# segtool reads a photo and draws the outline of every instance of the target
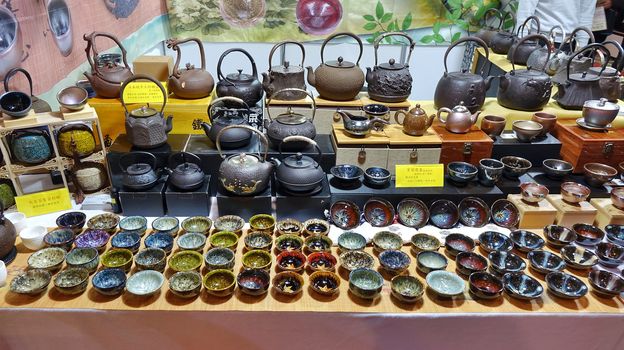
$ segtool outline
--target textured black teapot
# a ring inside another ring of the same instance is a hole
[[[490,41],[496,34],[500,26],[503,19],[502,13],[496,8],[489,8],[483,15],[481,22],[481,27],[474,36],[484,41],[488,45],[490,45]],[[499,26],[495,27],[487,24],[488,19],[493,15],[499,20]]]
[[[301,43],[293,41],[285,41],[275,44],[269,53],[269,63],[270,67],[267,73],[262,73],[263,80],[262,83],[264,90],[268,96],[272,96],[276,92],[288,88],[296,88],[302,90],[306,89],[304,66],[305,56],[305,51],[304,47]],[[301,61],[301,65],[291,65],[289,61],[284,61],[283,65],[275,66],[271,66],[274,53],[280,47],[288,44],[297,45],[301,51],[302,56]],[[295,91],[281,93],[280,98],[284,100],[297,100],[305,98],[306,94]]]
[[[411,56],[416,44],[410,36],[400,32],[389,32],[381,35],[374,41],[375,59],[375,64],[373,68],[367,67],[366,80],[368,87],[368,94],[372,100],[390,103],[405,101],[411,93],[412,83],[413,80],[409,70],[409,64]],[[384,63],[378,64],[378,53],[379,45],[383,39],[390,36],[401,36],[405,38],[409,41],[409,52],[406,59],[403,63],[396,62],[394,58],[390,59],[388,63]]]
[[[217,136],[221,130],[228,126],[235,125],[248,125],[248,117],[251,112],[248,105],[242,100],[235,97],[227,96],[212,100],[208,108],[207,114],[211,124],[202,122],[201,125],[206,135],[214,142],[216,142]],[[221,136],[220,142],[223,149],[234,149],[243,147],[250,143],[252,132],[244,128],[231,128]],[[215,107],[224,102],[229,102],[226,107],[215,113]],[[243,109],[230,107],[237,104],[243,107]]]
[[[276,159],[271,160],[277,164],[275,171],[275,177],[280,186],[284,189],[289,192],[304,194],[311,194],[319,191],[325,177],[325,173],[318,163],[311,157],[299,153],[286,157],[281,162]],[[282,146],[286,145],[291,142],[302,142],[314,146],[320,158],[322,156],[322,152],[316,142],[306,137],[300,136],[290,136],[285,138],[279,147],[280,156],[282,153]]]
[[[274,147],[278,147],[286,137],[295,135],[302,136],[312,139],[316,136],[316,129],[313,123],[316,111],[316,106],[313,95],[307,91],[293,88],[289,88],[278,91],[268,99],[266,111],[267,119],[264,120],[264,126],[268,137]],[[272,119],[270,112],[271,98],[278,97],[284,92],[293,92],[306,93],[311,98],[312,110],[310,118],[300,113],[296,112],[289,106],[285,112]],[[283,146],[283,149],[289,151],[298,151],[303,149],[307,146],[307,142],[291,142]]]
[[[119,165],[123,173],[122,184],[128,189],[136,191],[144,191],[149,189],[156,185],[160,178],[161,169],[156,170],[156,165],[157,159],[153,154],[141,151],[134,151],[122,155],[119,159]]]
[[[237,48],[226,50],[220,57],[217,66],[217,75],[219,80],[216,86],[216,92],[218,97],[222,97],[229,96],[236,97],[241,99],[250,106],[254,106],[262,99],[263,93],[262,85],[258,79],[257,67],[251,55],[243,49]],[[249,60],[252,67],[252,74],[243,73],[243,69],[238,69],[238,73],[231,73],[224,76],[221,69],[222,62],[226,56],[233,52],[242,52]]]
[[[523,32],[527,25],[531,25],[528,23],[531,21],[536,24],[536,33],[539,34],[540,32],[540,22],[538,18],[534,16],[529,16],[525,21],[518,29],[517,34],[518,38],[507,53],[507,58],[511,63],[522,65],[526,65],[528,59],[531,53],[537,49],[541,48],[539,41],[535,40],[527,40],[521,41],[520,36]],[[528,30],[528,35],[533,34],[530,26]],[[547,43],[548,47],[550,45]]]
[[[590,67],[588,71],[590,73],[600,77],[600,86],[605,97],[610,102],[617,102],[621,95],[620,71],[621,71],[624,64],[624,51],[620,43],[612,40],[602,42],[603,45],[611,45],[617,49],[618,53],[611,67],[607,67],[600,73],[602,67]],[[603,57],[604,61],[607,58]]]
[[[511,12],[507,12],[503,17],[500,23],[498,31],[493,35],[488,44],[490,48],[494,53],[499,54],[506,55],[515,41],[517,37],[513,30],[509,31],[502,29],[507,18],[509,15],[514,20],[514,24],[512,28],[515,27],[515,18]]]
[[[178,152],[170,156],[168,162],[170,167],[168,180],[170,185],[177,189],[184,191],[192,191],[199,188],[203,185],[206,176],[201,168],[201,160],[197,155],[186,152]]]

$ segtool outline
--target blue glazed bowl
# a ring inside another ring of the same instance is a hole
[[[408,268],[411,262],[409,255],[399,250],[387,250],[379,253],[379,260],[380,264],[383,268],[389,272],[396,274],[402,273],[404,271]]]
[[[71,229],[75,234],[79,234],[84,226],[86,222],[86,214],[79,212],[69,212],[59,216],[56,221],[57,226],[60,228],[64,228]]]
[[[112,247],[117,248],[121,248],[130,250],[134,255],[138,251],[141,241],[141,237],[138,233],[131,231],[127,232],[123,231],[116,235],[111,239],[111,243]]]
[[[147,229],[147,219],[142,216],[130,216],[122,218],[119,223],[119,227],[122,231],[129,232],[133,232],[143,236]]]
[[[124,290],[126,283],[126,275],[124,271],[120,269],[104,269],[95,274],[92,279],[92,283],[95,290],[104,295],[115,295],[119,294]]]
[[[54,230],[45,235],[43,239],[46,245],[50,247],[58,247],[63,249],[67,251],[71,250],[75,237],[74,233],[71,229],[67,228],[61,228]]]
[[[451,181],[457,185],[465,185],[469,182],[473,180],[477,175],[478,171],[477,167],[469,163],[463,162],[450,162],[447,166],[447,172]]]
[[[173,246],[174,238],[170,234],[161,232],[157,232],[149,235],[145,240],[145,246],[149,248],[159,248],[164,250],[168,255],[171,251]]]

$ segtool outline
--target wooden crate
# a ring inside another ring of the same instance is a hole
[[[401,164],[436,164],[440,162],[441,146],[441,139],[437,134],[430,129],[422,136],[413,136],[405,134],[402,130],[402,126],[397,124],[392,124],[384,128],[384,132],[389,138],[389,148],[387,169],[394,175],[395,173],[395,166]]]
[[[456,161],[462,161],[477,165],[481,159],[491,157],[493,145],[493,140],[474,125],[468,133],[462,134],[458,134],[447,131],[444,125],[436,120],[432,126],[432,130],[437,133],[441,141],[441,147],[440,162],[446,165],[451,162]]]
[[[338,123],[333,124],[332,139],[333,146],[336,151],[336,164],[349,164],[356,165],[364,169],[374,166],[386,168],[388,161],[388,151],[389,139],[385,133],[373,131],[369,136],[358,138],[352,137],[345,133],[343,125]]]
[[[596,226],[600,227],[601,229],[610,224],[624,225],[624,210],[619,209],[613,206],[612,202],[610,198],[595,198],[590,200],[590,203],[597,209],[597,213],[596,218],[594,222]]]
[[[557,210],[557,214],[555,223],[562,226],[570,227],[577,223],[586,223],[590,224],[594,222],[597,214],[597,209],[587,201],[584,201],[577,204],[571,204],[564,201],[563,200],[561,195],[548,195],[547,199]]]
[[[543,200],[536,204],[532,204],[524,202],[520,194],[510,194],[507,199],[517,207],[520,214],[519,229],[535,229],[542,228],[555,222],[557,211],[555,207],[548,201]]]

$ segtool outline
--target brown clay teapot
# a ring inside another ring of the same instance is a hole
[[[409,70],[409,62],[416,43],[406,34],[399,32],[389,32],[381,35],[374,41],[375,59],[375,64],[373,68],[367,67],[366,80],[368,87],[368,94],[371,99],[378,101],[390,103],[405,101],[411,93],[412,83],[413,79]],[[390,36],[401,36],[405,38],[409,41],[409,52],[404,63],[397,62],[393,57],[387,63],[378,64],[378,51],[380,42],[385,38]]]
[[[264,90],[268,96],[273,96],[275,92],[289,88],[293,88],[301,90],[306,90],[304,71],[305,49],[301,43],[293,41],[283,41],[273,46],[269,55],[269,63],[270,67],[267,73],[262,73],[263,80],[262,85]],[[271,66],[272,62],[272,58],[276,50],[280,47],[287,45],[290,44],[298,46],[302,54],[301,65],[291,65],[289,61],[284,61],[283,65],[275,66]],[[299,100],[305,98],[307,95],[299,91],[290,90],[292,91],[285,91],[280,94],[279,98],[283,100]]]
[[[307,77],[308,83],[316,88],[322,98],[335,101],[346,101],[354,99],[363,87],[365,78],[363,71],[359,68],[359,62],[363,53],[363,45],[361,39],[357,36],[351,33],[344,32],[334,34],[325,39],[321,47],[321,59],[322,63],[314,70],[309,65],[307,68],[308,73]],[[348,36],[353,38],[359,44],[359,55],[356,63],[345,61],[341,55],[336,61],[324,61],[324,49],[328,42],[335,38],[342,36]]]
[[[4,205],[0,205],[0,258],[4,258],[8,256],[15,247],[15,242],[17,237],[17,233],[15,228],[11,221],[5,218],[3,209]]]
[[[177,54],[176,60],[172,74],[169,78],[167,87],[176,96],[183,99],[196,99],[203,98],[210,95],[214,87],[214,80],[212,76],[206,69],[204,49],[200,40],[196,38],[188,38],[183,40],[171,39],[166,40],[167,47],[173,49]],[[180,70],[179,66],[181,59],[181,49],[179,45],[190,41],[194,42],[198,45],[201,63],[201,68],[196,68],[188,62],[184,69]]]
[[[480,113],[480,111],[473,114],[467,108],[461,101],[460,104],[451,109],[444,107],[440,108],[437,112],[437,117],[445,126],[447,130],[453,133],[467,133],[476,122]],[[447,117],[443,118],[442,113],[447,113]]]
[[[428,116],[426,112],[421,108],[420,104],[416,104],[414,108],[413,108],[407,112],[403,110],[398,110],[394,116],[395,120],[398,124],[403,126],[403,132],[408,135],[415,136],[422,136],[431,125],[436,116],[435,114]],[[402,114],[404,117],[402,121],[399,119]]]
[[[127,62],[127,52],[118,39],[113,34],[98,32],[93,32],[90,34],[86,34],[82,37],[87,43],[86,51],[87,59],[91,68],[91,72],[85,72],[83,73],[89,81],[93,89],[99,97],[106,98],[114,98],[119,97],[121,85],[124,81],[132,76],[132,73]],[[109,61],[101,67],[97,64],[99,54],[95,45],[95,39],[100,36],[109,38],[115,42],[120,49],[122,54],[123,65],[119,65],[114,61]]]

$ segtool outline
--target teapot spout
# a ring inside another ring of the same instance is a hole
[[[488,76],[485,80],[485,89],[488,90],[490,89],[491,83],[494,78],[497,78],[497,76]]]
[[[316,87],[315,80],[315,74],[313,69],[310,65],[306,67],[307,71],[307,80],[310,85]]]
[[[87,72],[83,72],[83,74],[92,86],[94,85],[94,79],[93,75]]]
[[[173,115],[172,117],[171,115],[167,117],[166,122],[165,132],[168,133],[172,130],[172,123]]]
[[[429,128],[432,124],[435,119],[436,115],[434,114],[430,115],[427,119],[426,125],[426,129],[425,130]]]
[[[480,116],[481,111],[479,111],[475,113],[470,116],[470,118],[471,124],[475,124],[477,122],[478,118],[479,114]]]
[[[353,116],[349,113],[341,110],[338,110],[335,112],[333,117],[334,121],[339,121],[341,118],[345,123],[351,121],[351,116]]]
[[[201,122],[201,126],[207,136],[210,134],[211,129],[211,125],[205,122]]]
[[[261,72],[262,78],[262,84],[263,88],[269,97],[271,96],[273,91],[272,86],[272,80],[270,76],[267,72],[263,72],[262,74]]]
[[[376,76],[376,73],[369,67],[367,67],[366,70],[367,70],[366,75],[366,80],[367,84],[371,84],[371,82],[375,80]]]

